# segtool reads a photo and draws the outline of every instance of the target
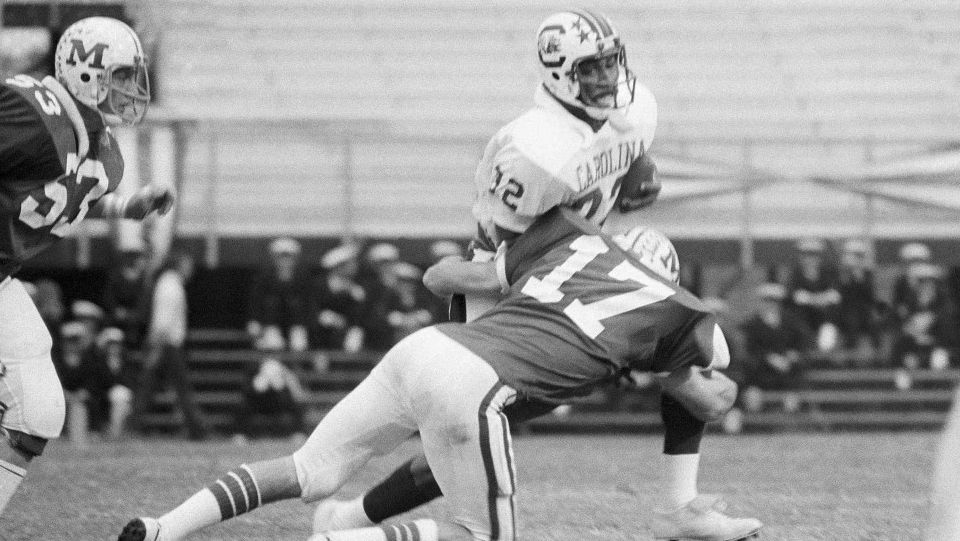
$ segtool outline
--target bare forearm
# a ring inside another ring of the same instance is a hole
[[[424,285],[436,295],[444,296],[456,293],[471,294],[480,294],[499,293],[502,287],[493,262],[473,262],[454,260],[442,260],[426,270],[423,279]]]

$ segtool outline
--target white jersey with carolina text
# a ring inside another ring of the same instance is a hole
[[[498,228],[521,234],[539,216],[555,206],[565,206],[577,209],[583,217],[600,225],[614,206],[621,179],[631,164],[649,148],[653,140],[657,122],[657,105],[651,91],[637,83],[634,101],[625,113],[617,113],[596,132],[585,122],[574,116],[540,86],[535,93],[535,107],[500,129],[488,143],[475,175],[477,195],[473,212],[488,248],[493,248],[502,240],[497,232]]]

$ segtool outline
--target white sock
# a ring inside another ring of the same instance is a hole
[[[8,462],[0,460],[0,516],[2,516],[4,509],[18,488],[26,474],[26,469]]]
[[[160,526],[161,535],[163,540],[178,540],[191,533],[221,521],[221,510],[216,498],[210,490],[205,488],[192,496],[175,508],[158,519]]]
[[[310,537],[308,541],[397,541],[401,539],[418,539],[422,541],[439,541],[439,529],[436,521],[429,519],[420,519],[415,521],[392,525],[387,525],[356,529],[319,533]]]
[[[665,476],[663,483],[662,506],[668,511],[677,509],[687,504],[698,495],[697,483],[700,453],[675,455],[662,454],[663,471]]]

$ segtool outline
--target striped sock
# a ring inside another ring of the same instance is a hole
[[[216,498],[221,514],[221,520],[226,520],[255,509],[263,503],[259,488],[249,467],[243,465],[219,479],[207,488]]]
[[[415,521],[392,525],[384,525],[366,528],[328,532],[316,534],[307,541],[438,541],[439,529],[436,521],[429,519],[420,519]]]
[[[253,510],[263,504],[272,501],[262,497],[259,487],[248,465],[243,465],[229,472],[209,486],[196,493],[177,507],[158,519],[165,539],[179,539],[203,528]]]
[[[0,516],[2,516],[4,509],[18,488],[26,474],[26,469],[8,462],[0,460]]]

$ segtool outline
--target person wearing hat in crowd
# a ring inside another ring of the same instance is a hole
[[[880,306],[876,297],[873,266],[869,257],[869,246],[861,239],[848,239],[843,246],[839,276],[838,290],[841,298],[838,318],[844,346],[852,351],[852,359],[859,364],[874,362],[879,344],[878,338],[880,333]]]
[[[91,392],[91,426],[96,430],[106,432],[105,436],[112,440],[120,439],[125,431],[127,421],[132,413],[134,391],[136,384],[136,375],[132,365],[127,357],[125,333],[119,327],[107,327],[96,337],[95,364],[96,376]]]
[[[787,290],[783,285],[776,283],[765,283],[758,286],[756,292],[760,307],[754,316],[741,325],[744,349],[743,370],[741,385],[740,402],[747,411],[757,411],[763,406],[763,391],[797,387],[802,378],[802,354],[812,347],[811,333],[804,321],[785,305]],[[786,400],[783,406],[788,411],[796,410],[799,405],[796,400]]]
[[[189,380],[186,345],[188,326],[188,301],[186,287],[195,272],[194,258],[183,250],[173,250],[160,269],[154,282],[150,314],[145,342],[146,348],[143,366],[138,379],[134,402],[134,409],[130,420],[133,428],[141,428],[143,416],[150,407],[161,376],[165,376],[167,383],[173,386],[176,393],[178,406],[182,413],[189,439],[199,440],[205,438],[207,431],[194,398],[192,386]]]
[[[258,350],[263,353],[263,358],[257,366],[248,376],[242,392],[242,401],[236,411],[235,420],[238,431],[235,441],[244,442],[251,438],[265,435],[277,437],[281,436],[302,435],[305,429],[304,419],[306,406],[307,394],[295,373],[281,361],[279,354],[284,350],[284,343],[280,335],[267,335],[258,344]]]
[[[932,254],[930,249],[926,244],[919,242],[909,242],[901,246],[899,251],[900,271],[895,280],[892,295],[892,309],[897,324],[903,323],[916,301],[917,288],[921,273],[929,271],[928,265],[932,263]]]
[[[822,351],[832,351],[838,344],[839,340],[837,324],[838,310],[841,300],[835,272],[827,263],[825,259],[826,244],[821,238],[804,238],[797,243],[798,259],[792,274],[786,300],[796,308],[798,314],[815,334],[818,348]]]
[[[895,366],[912,369],[921,368],[944,369],[949,367],[956,354],[958,343],[958,320],[955,306],[946,291],[942,279],[942,270],[939,266],[929,263],[919,263],[912,265],[911,278],[915,283],[912,287],[913,294],[904,301],[900,326],[896,335],[893,350],[893,362]]]
[[[378,242],[368,247],[364,255],[359,276],[360,283],[366,292],[367,299],[363,312],[364,348],[373,351],[385,351],[393,345],[393,334],[388,319],[388,315],[391,309],[393,293],[398,279],[394,271],[394,264],[400,260],[399,251],[395,245],[385,242]]]
[[[464,251],[461,245],[456,242],[451,240],[442,239],[432,242],[429,247],[430,261],[431,266],[446,258],[464,258]],[[430,311],[435,322],[442,322],[450,320],[450,299],[445,297],[432,296],[430,303]]]
[[[419,329],[434,323],[433,316],[430,310],[429,294],[422,283],[423,272],[413,264],[397,260],[392,266],[391,272],[396,278],[385,302],[387,307],[387,321],[392,331],[392,343],[394,344]]]
[[[63,387],[66,404],[66,426],[69,439],[76,447],[84,447],[88,444],[89,422],[89,412],[88,405],[91,395],[89,390],[94,382],[95,374],[95,335],[89,322],[72,320],[62,324],[59,330],[61,341],[61,350],[55,360],[55,365]],[[84,314],[84,308],[80,308],[79,313]]]
[[[103,295],[103,304],[108,324],[120,328],[124,333],[127,347],[134,349],[139,348],[146,325],[149,269],[147,256],[142,249],[125,249],[118,253],[115,264],[109,269]]]
[[[250,314],[247,325],[247,332],[254,344],[266,338],[273,341],[273,335],[278,335],[284,340],[284,349],[288,348],[293,351],[303,351],[308,349],[309,297],[306,293],[310,290],[310,280],[300,263],[301,247],[300,242],[288,237],[273,239],[269,246],[270,263],[268,267],[262,270],[254,281],[250,296]]]
[[[311,313],[311,342],[314,347],[324,350],[343,350],[355,352],[362,348],[364,332],[362,326],[364,308],[367,298],[367,292],[357,281],[359,248],[354,243],[345,243],[326,252],[321,259],[322,274],[315,280]]]

